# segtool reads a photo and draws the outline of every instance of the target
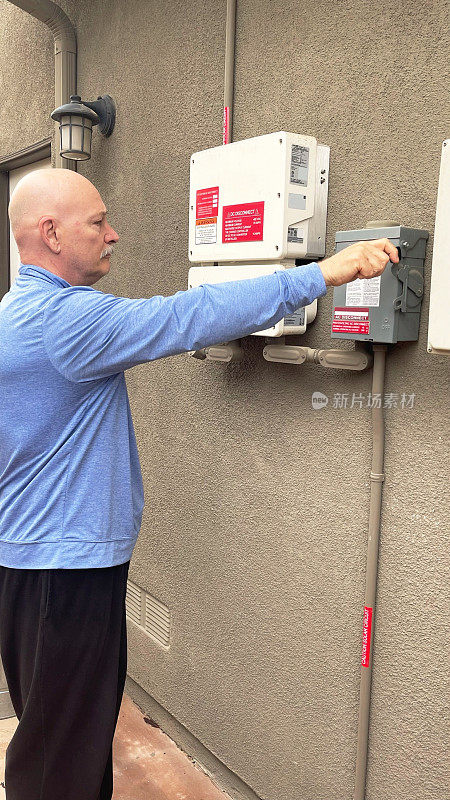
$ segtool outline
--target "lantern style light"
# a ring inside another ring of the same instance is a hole
[[[90,102],[82,101],[79,95],[71,95],[69,103],[60,106],[51,113],[51,118],[60,123],[60,155],[66,159],[75,160],[88,160],[91,156],[92,127],[98,124],[100,133],[107,137],[113,132],[115,121],[115,104],[112,98],[108,95],[99,96],[97,101]]]

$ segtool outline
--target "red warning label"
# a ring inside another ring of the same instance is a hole
[[[362,646],[362,654],[361,663],[363,667],[369,667],[370,651],[371,632],[372,622],[372,613],[373,609],[370,607],[364,607],[363,629]]]
[[[229,144],[230,136],[230,116],[229,114],[230,108],[227,106],[224,107],[223,122],[223,144]]]
[[[213,188],[208,188],[197,190],[196,195],[196,219],[204,219],[218,217],[219,193],[219,187],[211,187]]]
[[[232,205],[223,207],[222,231],[222,243],[252,241],[259,241],[263,240],[264,207],[264,201],[260,202]]]
[[[339,333],[346,333],[369,334],[370,323],[369,322],[369,308],[353,307],[335,307],[332,325],[332,332]]]

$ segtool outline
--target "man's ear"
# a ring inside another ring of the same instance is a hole
[[[43,242],[53,253],[58,254],[60,253],[61,247],[56,229],[55,219],[45,216],[40,219],[38,224],[41,238]]]

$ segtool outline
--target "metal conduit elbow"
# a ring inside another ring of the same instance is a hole
[[[55,63],[55,106],[59,107],[68,101],[70,96],[76,93],[77,46],[75,29],[66,13],[55,3],[50,0],[8,0],[12,4],[21,9],[45,24],[51,31],[54,41]],[[58,148],[55,153],[54,160],[54,166],[76,170],[76,162],[67,160],[61,157]],[[59,128],[57,124],[55,129],[57,132]]]

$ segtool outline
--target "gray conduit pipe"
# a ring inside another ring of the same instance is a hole
[[[75,30],[70,20],[63,10],[55,3],[50,0],[8,0],[14,5],[25,11],[48,26],[53,34],[55,51],[55,108],[69,101],[70,95],[76,94],[76,78],[77,46]],[[60,167],[76,170],[76,161],[61,158],[58,145],[55,149],[55,167]],[[57,139],[59,142],[59,123],[55,127]]]
[[[223,131],[223,144],[229,144],[232,140],[233,105],[234,97],[234,79],[235,45],[236,0],[227,0],[226,24],[225,59],[224,90]],[[192,357],[202,360],[208,360],[228,363],[232,361],[241,361],[243,353],[238,340],[230,343],[224,343],[192,352]]]
[[[234,99],[234,75],[235,53],[236,6],[236,0],[227,0],[226,25],[225,62],[224,97],[223,141],[223,144],[229,144],[232,140],[233,107]]]
[[[364,800],[366,776],[373,653],[373,644],[380,527],[384,456],[384,422],[383,405],[385,365],[387,347],[383,345],[373,345],[374,354],[372,388],[372,397],[381,397],[380,407],[372,406],[373,451],[372,460],[370,505],[367,556],[365,601],[363,631],[363,650],[361,672],[355,785],[354,800]],[[227,0],[224,105],[223,143],[227,144],[232,141],[232,131],[234,83],[236,0]],[[316,362],[308,353],[299,363],[305,360]],[[207,357],[204,351],[200,351],[197,356],[203,358]],[[235,360],[227,357],[213,360]],[[333,363],[324,366],[338,366]],[[355,369],[365,368],[360,366]]]
[[[365,601],[363,628],[363,640],[361,666],[360,696],[354,800],[364,800],[365,792],[369,723],[375,618],[375,610],[382,492],[382,486],[384,479],[384,439],[385,435],[383,405],[386,351],[386,345],[373,345],[374,359],[372,385],[372,402],[375,397],[380,397],[380,406],[372,405],[373,450],[372,459],[370,505],[367,555]]]
[[[301,365],[307,362],[329,368],[356,370],[360,371],[366,369],[372,365],[372,355],[364,349],[347,350],[341,349],[322,349],[291,345],[286,345],[284,337],[280,337],[275,342],[267,340],[263,353],[264,359],[271,362],[275,362]]]

